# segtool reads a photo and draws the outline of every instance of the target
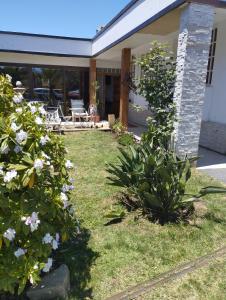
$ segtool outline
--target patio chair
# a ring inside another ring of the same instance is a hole
[[[71,107],[72,109],[77,108],[84,108],[84,100],[82,99],[76,100],[72,99],[70,100],[71,104]]]
[[[58,109],[59,115],[62,121],[67,122],[71,121],[72,119],[72,115],[70,116],[65,116],[63,112],[61,104],[60,106],[59,104]]]
[[[86,110],[84,106],[84,99],[76,100],[71,99],[71,109],[70,109],[72,113],[72,119],[75,123],[78,119],[79,122],[85,121],[88,122],[91,118],[91,117]]]
[[[59,115],[59,108],[57,107],[49,107],[47,111],[46,112],[46,126],[51,130],[55,130],[60,131],[61,123],[61,119]]]
[[[72,119],[75,123],[77,119],[79,122],[86,121],[86,122],[90,120],[91,116],[88,113],[85,108],[73,108],[72,110],[71,108],[72,115]]]

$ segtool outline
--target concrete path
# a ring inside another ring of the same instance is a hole
[[[202,172],[224,183],[226,183],[226,155],[223,155],[207,149],[200,147],[199,152],[199,157],[200,157],[197,164],[197,169]],[[133,125],[129,126],[128,131],[134,134],[138,141],[141,137],[142,133],[146,131],[147,129],[146,127],[138,125],[136,125],[138,126]]]
[[[226,156],[206,149],[205,148],[201,148],[200,147],[199,152],[200,159],[198,160],[197,167],[198,170],[224,183],[226,183]]]
[[[136,139],[139,140],[140,140],[142,133],[144,133],[147,129],[147,127],[139,125],[129,125],[128,129],[128,133],[129,132],[134,134]]]

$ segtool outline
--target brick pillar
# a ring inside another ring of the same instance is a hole
[[[97,78],[96,71],[96,60],[94,59],[90,59],[90,69],[89,73],[90,71],[89,82],[89,92],[90,104],[94,104],[95,106],[96,102],[96,93],[94,84]]]
[[[214,17],[214,6],[192,3],[187,6],[182,13],[181,17],[177,56],[177,77],[174,98],[177,108],[177,122],[175,125],[175,135],[174,139],[175,143],[175,151],[181,158],[186,154],[191,157],[198,154],[199,139],[201,126],[202,112],[204,104],[208,58]]]
[[[129,48],[124,48],[123,50],[122,48],[121,68],[121,76],[120,95],[120,121],[124,127],[128,128],[128,118],[129,100],[129,88],[127,80],[129,79],[130,72],[131,56],[131,49]]]

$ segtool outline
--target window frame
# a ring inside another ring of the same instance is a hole
[[[218,28],[214,28],[212,31],[210,47],[209,51],[208,62],[207,68],[206,83],[207,86],[211,86],[212,85],[213,77],[214,66],[215,62],[216,52],[217,42],[218,32]]]

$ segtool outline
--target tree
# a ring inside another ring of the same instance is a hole
[[[153,42],[150,51],[144,55],[135,62],[141,68],[141,75],[140,79],[133,78],[134,85],[137,93],[142,96],[147,100],[152,116],[147,120],[148,124],[148,132],[142,137],[146,140],[148,139],[153,141],[154,145],[159,146],[160,143],[167,147],[174,128],[176,110],[173,101],[173,97],[176,74],[175,72],[176,64],[172,54],[168,49],[167,45],[161,44],[157,42]]]

